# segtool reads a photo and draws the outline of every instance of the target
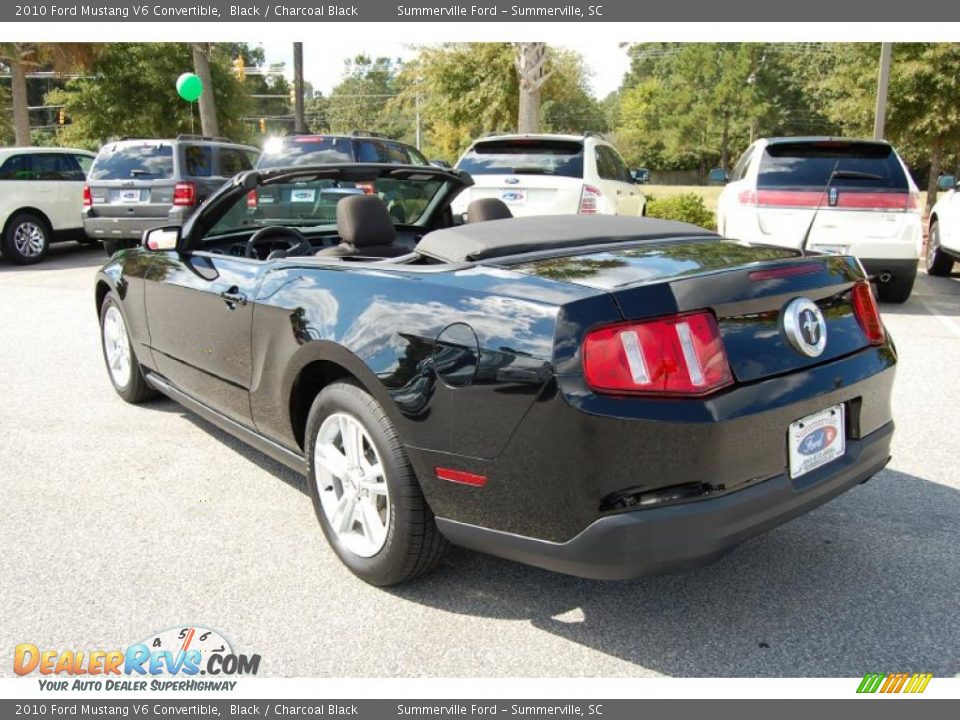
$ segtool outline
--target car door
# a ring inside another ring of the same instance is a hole
[[[941,246],[953,252],[960,252],[960,192],[953,190],[939,202],[937,211],[938,215]]]
[[[158,372],[180,390],[229,418],[248,426],[252,424],[249,401],[249,388],[251,380],[251,337],[253,302],[264,265],[262,261],[199,250],[180,254],[175,251],[159,253],[146,275],[145,302],[150,341]]]

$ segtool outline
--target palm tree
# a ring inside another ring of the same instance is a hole
[[[546,65],[548,58],[546,43],[517,43],[516,65],[519,78],[519,106],[518,133],[535,133],[539,131],[540,123],[540,98],[541,88],[551,73],[546,70]]]
[[[29,70],[41,67],[50,67],[56,72],[66,72],[80,70],[90,66],[99,50],[100,45],[92,43],[22,43],[9,42],[0,44],[0,60],[9,67],[11,78],[11,93],[15,139],[15,146],[28,146],[32,144],[30,129],[26,76]]]
[[[213,92],[213,83],[209,60],[209,56],[211,49],[211,43],[191,43],[194,65],[194,72],[200,78],[203,90],[198,101],[202,134],[206,136],[219,136],[215,99]]]

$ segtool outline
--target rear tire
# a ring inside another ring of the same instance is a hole
[[[2,239],[2,249],[4,257],[14,263],[22,265],[33,264],[41,261],[48,252],[52,236],[52,230],[44,218],[34,213],[25,211],[16,213],[8,223]]]
[[[100,318],[101,334],[101,345],[109,377],[118,395],[128,403],[137,404],[158,397],[159,393],[147,384],[140,365],[133,350],[122,311],[114,293],[110,291],[107,295],[101,308]]]
[[[913,272],[894,275],[886,282],[877,282],[878,297],[881,302],[901,304],[907,301],[912,292],[916,277],[916,269]]]
[[[934,276],[949,276],[952,271],[954,263],[953,259],[942,251],[940,243],[940,234],[938,221],[934,221],[930,227],[927,250],[925,257],[925,263],[927,274]]]
[[[442,561],[448,542],[439,532],[396,431],[383,409],[367,392],[352,383],[338,382],[327,386],[314,400],[306,424],[305,445],[309,471],[309,487],[315,510],[323,532],[333,550],[348,569],[361,579],[375,586],[388,586],[405,582],[434,569]]]

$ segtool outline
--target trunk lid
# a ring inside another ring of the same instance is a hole
[[[850,291],[854,282],[863,278],[856,259],[845,256],[799,256],[796,250],[775,247],[753,246],[727,240],[695,240],[648,243],[638,246],[564,257],[533,260],[510,269],[607,291],[614,297],[625,320],[636,320],[706,309],[714,312],[736,382],[750,382],[820,364],[865,348],[869,343],[854,314]],[[827,344],[818,357],[807,356],[792,347],[783,328],[783,310],[794,298],[808,298],[820,308],[826,324]]]
[[[565,177],[554,177],[542,175],[522,175],[499,174],[474,176],[475,185],[464,192],[455,201],[454,212],[465,212],[468,204],[474,200],[484,198],[496,198],[501,200],[508,206],[515,217],[535,215],[574,214],[578,212],[583,185],[582,180]]]

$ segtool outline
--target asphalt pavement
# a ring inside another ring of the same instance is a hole
[[[915,295],[903,306],[880,306],[901,355],[893,405],[897,428],[891,465],[877,477],[817,510],[747,543],[712,566],[670,576],[623,582],[587,582],[455,548],[438,572],[400,589],[377,590],[355,579],[326,547],[302,478],[168,401],[129,406],[114,394],[103,366],[93,294],[93,274],[106,259],[102,250],[65,243],[40,265],[23,268],[0,262],[0,675],[11,676],[14,645],[24,642],[57,649],[123,648],[155,631],[191,624],[216,629],[240,652],[261,654],[260,676],[859,676],[870,672],[921,671],[944,677],[960,674],[960,481],[957,458],[960,428],[960,273],[946,279],[920,277]]]

